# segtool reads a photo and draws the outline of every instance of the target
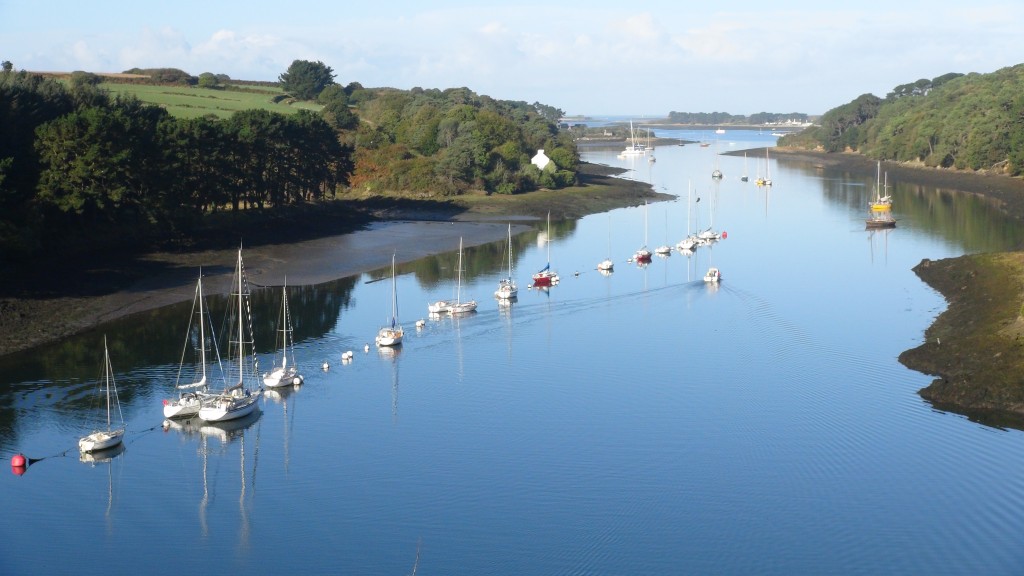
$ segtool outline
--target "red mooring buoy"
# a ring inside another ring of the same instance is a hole
[[[722,234],[722,238],[725,239],[729,236],[728,235],[727,232],[723,231]]]
[[[14,455],[11,459],[11,465],[14,467],[24,467],[28,464],[26,458],[23,454],[18,454]]]

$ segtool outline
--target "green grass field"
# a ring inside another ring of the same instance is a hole
[[[283,93],[278,88],[245,86],[247,91],[215,90],[195,87],[110,83],[102,83],[101,87],[115,94],[132,94],[142,101],[165,107],[174,117],[187,118],[197,118],[211,113],[223,119],[240,110],[261,109],[287,114],[294,114],[300,109],[319,111],[323,106],[310,102],[292,102],[289,98],[274,104],[273,99]]]

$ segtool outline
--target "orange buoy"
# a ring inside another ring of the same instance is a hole
[[[27,461],[24,455],[19,453],[13,456],[11,460],[11,465],[14,467],[24,467],[27,465]]]

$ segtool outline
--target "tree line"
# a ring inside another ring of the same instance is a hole
[[[806,123],[810,117],[803,113],[779,113],[761,112],[749,115],[736,115],[723,112],[683,112],[671,111],[667,120],[672,123],[700,125],[727,125],[731,124],[746,125],[769,125],[789,122]]]
[[[993,170],[1015,176],[1024,175],[1024,64],[1005,68],[986,74],[946,74],[931,80],[923,79],[898,86],[884,98],[867,93],[822,115],[817,125],[797,134],[780,138],[779,145],[814,148],[829,152],[856,151],[874,159],[921,163],[925,166],[971,170]]]
[[[212,117],[186,119],[173,117],[163,108],[103,90],[94,74],[75,72],[66,82],[13,69],[12,63],[4,61],[0,79],[0,259],[14,261],[55,250],[91,252],[111,247],[138,246],[171,238],[188,238],[218,213],[275,212],[294,205],[331,200],[351,193],[434,198],[481,190],[491,193],[521,193],[541,187],[556,188],[574,183],[578,155],[570,136],[560,134],[555,123],[563,112],[550,106],[497,100],[460,88],[445,90],[366,89],[354,81],[345,86],[335,83],[333,71],[323,63],[296,60],[278,80],[283,90],[293,98],[318,101],[323,107],[320,113],[305,111],[289,116],[258,110],[242,111],[223,121]],[[228,77],[207,72],[195,78],[173,68],[128,71],[158,77],[156,81],[194,85],[196,89],[222,89]],[[530,157],[543,147],[553,162],[543,171],[530,163]]]
[[[0,124],[4,127],[0,141],[0,244],[6,258],[26,257],[58,248],[62,251],[87,251],[191,234],[206,215],[217,211],[275,207],[333,197],[338,184],[344,183],[351,171],[351,149],[340,143],[334,130],[318,115],[306,112],[287,117],[261,110],[241,111],[228,120],[174,118],[161,108],[130,97],[112,96],[89,82],[67,84],[14,69],[6,62],[0,76]]]
[[[345,86],[335,83],[333,69],[321,62],[296,60],[280,78],[282,88],[297,98],[315,100],[324,106],[323,113],[329,123],[343,133],[343,139],[355,149],[350,191],[363,195],[391,195],[433,198],[458,195],[474,190],[502,194],[518,194],[542,188],[556,189],[575,184],[579,157],[571,134],[560,132],[557,123],[565,113],[560,109],[536,102],[498,100],[466,88],[401,90],[389,88],[367,89],[355,81]],[[542,149],[551,161],[543,170],[531,163],[532,157]]]

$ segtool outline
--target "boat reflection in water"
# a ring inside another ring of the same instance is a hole
[[[263,411],[258,406],[253,412],[241,418],[220,422],[202,422],[198,430],[201,437],[201,453],[203,457],[203,494],[200,504],[199,513],[203,536],[208,535],[209,531],[206,514],[211,498],[211,487],[207,476],[208,458],[210,451],[209,441],[212,439],[220,442],[220,456],[225,455],[227,448],[237,441],[239,446],[239,473],[240,477],[239,508],[239,545],[244,549],[248,549],[250,531],[249,508],[255,494],[249,495],[250,481],[254,484],[259,448],[259,436],[257,432],[251,474],[247,474],[246,463],[246,431],[259,421]]]
[[[398,407],[399,379],[399,359],[402,353],[402,348],[378,348],[378,356],[385,361],[390,362],[392,375],[392,415],[393,419],[397,419]]]

